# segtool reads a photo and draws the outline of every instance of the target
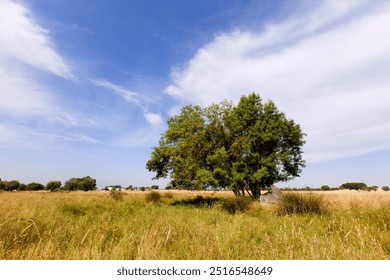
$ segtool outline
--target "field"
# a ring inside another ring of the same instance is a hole
[[[159,191],[162,196],[162,202],[150,203],[145,200],[146,192],[123,192],[123,198],[114,199],[108,192],[74,192],[69,193],[29,192],[0,192],[0,259],[56,259],[63,260],[74,259],[78,260],[107,259],[188,259],[192,260],[203,259],[283,259],[287,260],[296,259],[314,260],[331,259],[336,260],[349,259],[360,260],[390,259],[390,193],[379,190],[375,192],[338,191],[320,192],[324,197],[326,210],[323,214],[281,215],[276,214],[276,205],[252,204],[248,211],[232,215],[223,210],[217,205],[212,207],[183,204],[171,205],[176,201],[185,201],[200,195],[211,198],[232,195],[228,193],[199,193],[180,191],[173,192]]]

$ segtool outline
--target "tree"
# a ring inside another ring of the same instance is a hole
[[[88,176],[81,178],[72,178],[65,182],[65,189],[71,191],[81,190],[85,191],[94,190],[96,189],[96,179],[94,179]]]
[[[18,189],[20,186],[20,182],[16,180],[10,180],[12,181],[5,182],[4,190],[5,189],[7,191],[11,191],[18,190]]]
[[[51,191],[52,192],[57,190],[60,189],[60,188],[62,184],[60,181],[49,181],[46,185],[46,189]]]
[[[321,185],[321,190],[325,191],[329,191],[330,189],[331,188],[327,185],[323,185],[322,187]]]
[[[28,191],[37,191],[42,190],[44,189],[44,185],[43,185],[39,183],[34,182],[27,184],[25,190]]]
[[[387,191],[389,191],[390,189],[390,187],[388,186],[384,186],[383,185],[382,190]]]
[[[339,188],[342,189],[355,190],[359,191],[360,190],[366,189],[367,187],[368,186],[364,183],[358,182],[351,182],[350,183],[346,183],[342,184]]]
[[[172,117],[168,120],[168,128],[161,138],[158,146],[154,148],[151,158],[146,165],[148,170],[156,172],[154,179],[170,176],[172,188],[195,189],[205,189],[209,187],[230,189],[237,195],[248,195],[254,199],[259,199],[262,189],[269,189],[275,182],[287,181],[299,175],[304,164],[301,148],[305,142],[303,139],[304,135],[300,127],[278,110],[272,101],[263,104],[259,95],[254,93],[248,96],[243,96],[236,107],[226,101],[203,108],[196,106],[187,106],[182,109],[180,115]]]

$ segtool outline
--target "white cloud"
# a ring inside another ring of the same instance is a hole
[[[377,150],[390,148],[390,123],[387,116],[390,105],[388,70],[390,66],[390,29],[390,7],[383,2],[359,1],[323,1],[321,5],[315,7],[282,22],[270,24],[260,33],[245,31],[235,31],[217,36],[211,43],[198,50],[196,54],[182,69],[172,69],[172,84],[166,89],[167,93],[185,102],[206,105],[226,99],[237,102],[241,95],[253,92],[259,92],[265,100],[272,99],[287,116],[296,120],[308,135],[305,158],[311,162],[357,155]]]
[[[129,102],[136,102],[137,104],[136,96],[137,98],[138,94],[121,86],[118,85],[105,80],[99,79],[97,80],[91,80],[91,82],[95,85],[100,87],[105,88],[120,96]]]
[[[145,118],[148,122],[150,124],[153,126],[160,126],[163,122],[162,118],[160,114],[157,114],[149,112],[145,112],[144,114]]]
[[[155,126],[160,126],[163,122],[161,114],[153,113],[149,112],[141,100],[139,94],[124,87],[102,79],[96,80],[91,80],[92,84],[109,90],[115,94],[120,96],[127,101],[135,104],[144,111],[144,118],[150,125]]]
[[[55,50],[49,36],[49,32],[34,21],[30,11],[20,4],[9,0],[0,0],[0,61],[15,60],[32,66],[41,70],[46,71],[61,77],[69,79],[73,79],[73,75],[69,67],[64,60]]]
[[[0,112],[4,112],[8,115],[14,116],[24,116],[29,117],[47,112],[47,108],[50,108],[52,102],[50,97],[39,85],[28,79],[21,73],[10,73],[0,65],[0,96],[1,100],[0,105]]]
[[[58,54],[52,44],[49,32],[38,24],[34,19],[34,15],[21,3],[7,0],[0,0],[0,107],[0,114],[6,119],[19,124],[29,120],[34,120],[34,123],[44,122],[49,126],[53,123],[59,123],[68,127],[75,126],[100,126],[102,122],[92,117],[87,116],[83,113],[68,112],[56,99],[58,95],[57,90],[53,90],[47,79],[41,79],[42,71],[63,78],[70,83],[74,83],[74,77],[64,58]]]

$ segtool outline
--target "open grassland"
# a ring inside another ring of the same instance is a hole
[[[317,192],[323,194],[327,210],[323,214],[283,215],[276,215],[276,205],[267,205],[253,204],[247,212],[232,215],[222,210],[217,204],[211,207],[172,203],[201,195],[205,197],[223,197],[231,193],[198,193],[179,191],[166,195],[166,191],[159,191],[162,196],[161,202],[155,203],[146,202],[145,198],[146,192],[124,192],[123,198],[114,199],[106,192],[49,193],[45,192],[0,192],[0,259],[197,259],[384,259],[390,259],[390,193],[382,191],[372,192],[341,191]]]

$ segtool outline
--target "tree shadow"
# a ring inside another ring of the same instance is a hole
[[[215,204],[221,200],[218,198],[213,197],[209,197],[205,198],[199,195],[194,198],[183,199],[175,201],[171,203],[172,206],[176,206],[181,205],[186,206],[205,207],[211,207]]]

